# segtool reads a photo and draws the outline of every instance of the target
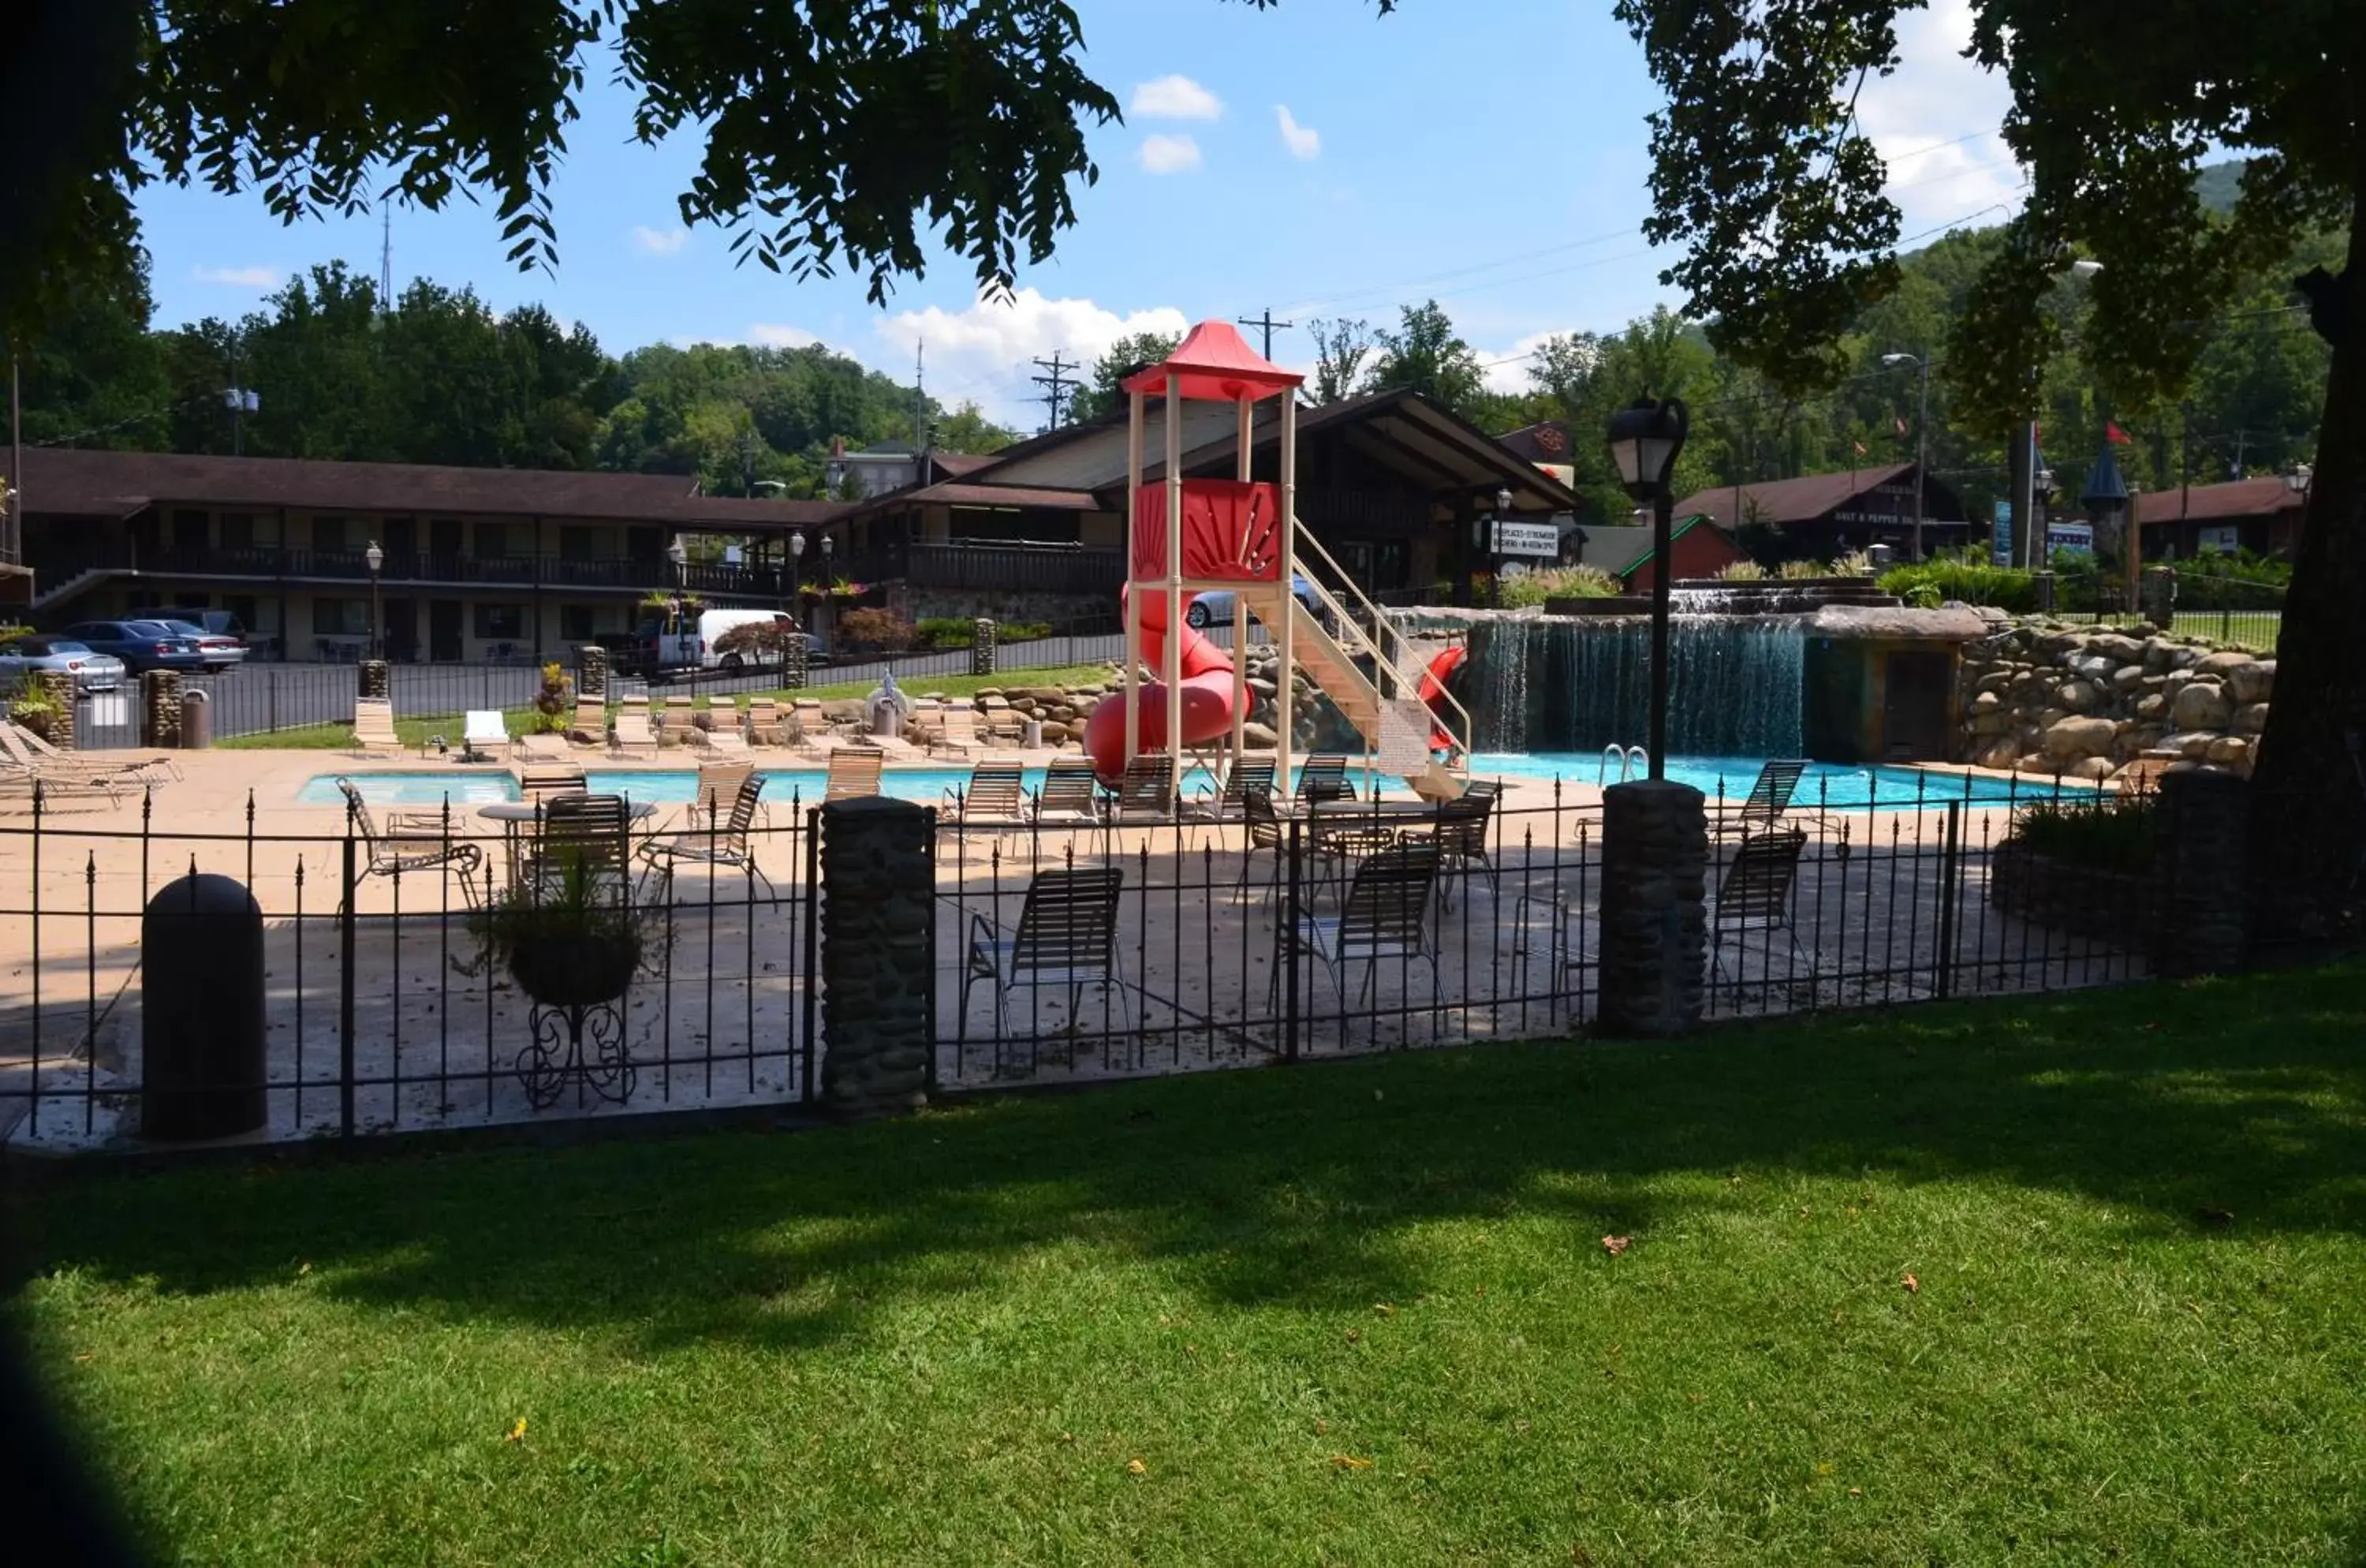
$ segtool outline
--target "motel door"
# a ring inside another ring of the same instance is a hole
[[[1891,652],[1886,661],[1883,760],[1888,761],[1944,761],[1946,757],[1951,657],[1943,651]]]
[[[458,662],[463,656],[463,605],[457,601],[434,600],[429,602],[429,659],[436,662]]]

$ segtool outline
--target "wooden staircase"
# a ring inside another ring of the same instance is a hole
[[[1284,592],[1279,583],[1244,583],[1237,592],[1252,614],[1269,629],[1278,630],[1289,615],[1296,660],[1375,750],[1380,749],[1385,698],[1351,653],[1294,594]],[[1420,769],[1403,775],[1411,788],[1425,799],[1450,800],[1463,794],[1464,779],[1431,757]],[[1422,721],[1425,735],[1430,726],[1425,712]]]

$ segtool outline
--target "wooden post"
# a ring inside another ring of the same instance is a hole
[[[1137,589],[1143,585],[1134,581],[1132,552],[1132,532],[1140,525],[1137,500],[1143,479],[1145,413],[1145,396],[1139,390],[1129,393],[1128,479],[1125,495],[1126,592],[1124,607],[1123,669],[1121,685],[1124,722],[1124,760],[1130,765],[1140,751],[1139,671],[1140,663],[1140,622]]]
[[[1182,539],[1181,399],[1179,375],[1170,372],[1166,378],[1165,448],[1166,576],[1166,614],[1161,674],[1166,689],[1166,742],[1169,760],[1171,790],[1179,797],[1182,763],[1180,666],[1180,637],[1183,627],[1181,543]]]
[[[1234,598],[1233,696],[1233,722],[1227,778],[1245,752],[1247,698],[1245,663],[1248,642],[1246,634],[1247,610],[1245,595],[1236,592]],[[1236,477],[1244,483],[1253,479],[1254,401],[1245,396],[1238,403]]]
[[[1295,533],[1296,424],[1295,390],[1282,389],[1279,440],[1279,472],[1283,511],[1279,570],[1277,689],[1277,788],[1289,799],[1293,793],[1290,777],[1294,734],[1293,690],[1296,667],[1294,627]]]

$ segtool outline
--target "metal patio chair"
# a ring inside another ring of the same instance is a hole
[[[1790,921],[1798,863],[1808,836],[1804,829],[1789,829],[1744,837],[1720,876],[1709,920],[1712,977],[1723,976],[1722,951],[1729,940],[1740,951],[1748,932],[1781,933],[1795,961],[1801,955]]]
[[[669,897],[677,867],[687,864],[739,869],[763,886],[767,900],[775,897],[772,883],[754,860],[751,834],[765,778],[749,768],[739,774],[727,816],[705,817],[693,806],[693,818],[705,826],[691,825],[670,835],[647,841],[639,852],[653,872],[661,875]],[[727,769],[703,769],[701,773],[730,772]]]
[[[1014,989],[1055,987],[1067,991],[1069,1030],[1075,1032],[1083,991],[1091,986],[1116,996],[1129,1030],[1134,1022],[1120,968],[1118,909],[1123,877],[1121,867],[1049,870],[1037,874],[1028,887],[1016,931],[1008,936],[983,913],[973,913],[961,998],[964,1017],[975,984],[988,981],[995,988],[998,1035],[1008,1036],[1008,997]]]
[[[1245,814],[1245,798],[1253,792],[1267,795],[1268,807],[1276,784],[1277,761],[1271,757],[1236,757],[1227,773],[1220,790],[1200,790],[1185,804],[1195,814],[1218,822]]]
[[[1437,850],[1430,843],[1398,844],[1369,856],[1357,869],[1337,916],[1300,914],[1294,929],[1280,932],[1282,947],[1271,972],[1268,1005],[1279,1010],[1283,965],[1300,953],[1324,964],[1344,1005],[1346,967],[1360,962],[1367,966],[1358,1001],[1373,993],[1379,964],[1391,959],[1406,965],[1417,961],[1430,965],[1434,983],[1436,972],[1427,919],[1438,866]]]
[[[859,748],[841,747],[831,750],[828,757],[825,803],[880,795],[884,757],[880,752]]]
[[[1340,754],[1317,754],[1307,757],[1301,765],[1293,799],[1301,807],[1309,809],[1326,801],[1357,798],[1355,787],[1346,775],[1349,758]]]
[[[1022,764],[1014,761],[996,761],[975,763],[967,785],[945,791],[946,811],[965,829],[1024,827],[1029,821]]]
[[[383,826],[376,819],[352,780],[341,777],[335,783],[347,802],[349,822],[360,831],[367,862],[361,877],[382,876],[392,878],[432,870],[457,871],[466,902],[474,907],[479,891],[476,878],[484,860],[478,844],[451,837],[450,823],[443,813],[389,813]]]
[[[1164,824],[1175,821],[1177,805],[1172,758],[1167,752],[1144,752],[1129,762],[1110,802],[1107,819],[1118,827],[1139,821]]]
[[[1034,807],[1034,821],[1042,826],[1059,825],[1098,826],[1102,820],[1102,805],[1093,762],[1087,758],[1055,758],[1050,762]]]
[[[1239,888],[1246,891],[1257,853],[1264,852],[1272,858],[1264,898],[1268,906],[1280,895],[1283,858],[1287,852],[1285,829],[1274,806],[1270,790],[1251,789],[1245,792],[1241,802],[1245,839]]]
[[[1715,835],[1722,837],[1749,836],[1776,827],[1789,808],[1808,763],[1799,760],[1769,760],[1763,763],[1748,796],[1739,807],[1729,811],[1720,804],[1716,813]]]
[[[1500,898],[1500,875],[1489,853],[1488,839],[1493,811],[1500,796],[1501,784],[1493,781],[1473,782],[1460,796],[1438,805],[1433,828],[1403,829],[1399,836],[1402,842],[1432,842],[1439,852],[1441,875],[1467,878],[1477,871],[1485,874],[1492,897]],[[1440,880],[1441,910],[1451,907],[1451,881]]]
[[[535,830],[521,859],[521,877],[541,887],[554,877],[564,877],[579,868],[594,879],[614,879],[620,897],[630,886],[629,807],[625,798],[617,795],[564,795],[541,801]]]

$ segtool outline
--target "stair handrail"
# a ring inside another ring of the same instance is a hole
[[[1420,683],[1427,670],[1414,655],[1412,641],[1355,583],[1353,579],[1303,525],[1293,518],[1294,542],[1301,563],[1311,558],[1320,562],[1353,598],[1354,604],[1369,615],[1375,628],[1395,642],[1398,649],[1393,653],[1363,630],[1361,624],[1322,580],[1310,573],[1306,578],[1339,626],[1348,628],[1378,671],[1384,668],[1399,694],[1420,698]],[[1469,711],[1440,682],[1439,694],[1458,722],[1444,725],[1455,753],[1468,757],[1476,729]],[[1285,592],[1295,597],[1295,584],[1284,584]]]

